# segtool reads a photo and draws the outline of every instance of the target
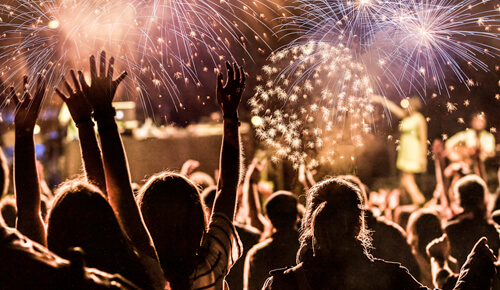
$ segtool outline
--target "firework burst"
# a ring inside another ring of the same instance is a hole
[[[103,50],[117,59],[116,70],[126,70],[131,77],[125,84],[123,89],[129,97],[138,97],[146,108],[149,95],[160,94],[171,96],[174,105],[182,105],[177,86],[191,84],[201,86],[198,76],[198,68],[202,67],[206,71],[217,69],[217,65],[225,58],[237,59],[231,53],[232,46],[237,46],[250,58],[246,45],[247,36],[254,38],[254,32],[242,18],[251,19],[259,22],[257,13],[240,2],[181,0],[154,0],[150,1],[132,0],[97,0],[93,1],[67,0],[13,0],[0,5],[0,44],[3,48],[0,52],[0,66],[5,82],[9,83],[18,78],[20,74],[31,74],[42,73],[46,75],[49,87],[58,85],[61,74],[65,74],[71,68],[81,69],[88,66],[88,56]]]
[[[399,78],[393,80],[401,82],[404,78],[411,85],[417,83],[423,85],[424,90],[427,85],[437,88],[439,92],[444,91],[449,94],[447,83],[453,76],[466,86],[469,87],[474,85],[474,81],[470,78],[470,74],[479,70],[486,71],[491,70],[484,59],[498,56],[500,49],[497,43],[499,37],[500,15],[498,10],[491,1],[468,0],[464,1],[436,0],[413,1],[413,0],[386,5],[384,9],[384,16],[390,23],[384,33],[379,33],[380,41],[386,44],[382,46],[385,51],[389,51],[387,59],[399,69]],[[418,91],[417,87],[412,86]]]
[[[373,94],[370,84],[370,80],[366,75],[363,65],[355,60],[350,50],[342,45],[336,46],[319,42],[310,42],[305,45],[282,51],[271,58],[273,65],[267,65],[262,68],[264,75],[257,78],[262,82],[256,89],[256,94],[249,101],[252,108],[252,114],[261,118],[262,122],[256,129],[256,134],[273,152],[273,162],[284,158],[292,162],[296,169],[303,163],[310,169],[324,163],[332,163],[337,158],[343,158],[344,147],[358,147],[363,145],[363,135],[371,131],[371,115],[374,107],[370,104],[370,98]]]
[[[365,59],[364,63],[370,73],[378,75],[380,80],[376,88],[379,94],[387,95],[383,87],[391,86],[394,92],[406,97],[412,94],[425,95],[428,87],[436,87],[440,93],[444,91],[449,94],[448,82],[457,79],[467,87],[471,86],[471,74],[479,70],[490,71],[487,59],[498,56],[500,50],[497,42],[500,36],[500,21],[499,6],[488,0],[467,0],[463,1],[445,0],[412,0],[408,1],[396,0],[381,1],[377,0],[358,0],[354,1],[336,0],[301,0],[286,8],[292,16],[285,17],[280,28],[285,32],[285,36],[295,35],[296,39],[282,48],[285,50],[297,45],[302,45],[311,40],[331,43],[333,45],[343,44]]]

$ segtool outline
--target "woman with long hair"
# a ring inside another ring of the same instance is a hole
[[[151,177],[140,191],[138,201],[146,224],[153,238],[165,276],[172,289],[222,289],[225,275],[240,256],[241,250],[240,242],[233,224],[237,191],[240,180],[240,156],[239,123],[237,110],[245,84],[245,75],[243,69],[238,66],[227,63],[228,79],[224,86],[222,74],[219,73],[217,81],[217,99],[222,108],[224,130],[220,161],[220,174],[217,193],[209,223],[205,220],[204,209],[198,189],[190,180],[179,174],[168,172],[163,172]]]
[[[358,188],[348,181],[336,178],[329,178],[313,186],[307,194],[306,211],[302,221],[300,241],[300,248],[297,255],[298,265],[290,269],[270,272],[273,276],[267,280],[264,289],[347,289],[351,290],[372,289],[428,289],[413,278],[406,268],[395,262],[388,262],[374,258],[369,253],[370,242],[369,233],[365,227],[363,197]],[[463,268],[472,275],[468,277],[473,277],[479,270],[469,267]],[[489,259],[489,265],[493,268],[493,262]]]

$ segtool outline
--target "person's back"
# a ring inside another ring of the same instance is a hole
[[[279,191],[272,195],[268,200],[266,204],[266,211],[269,218],[276,230],[270,238],[256,245],[248,252],[245,263],[245,275],[244,277],[245,285],[244,289],[261,289],[271,270],[284,267],[295,263],[296,255],[299,248],[298,233],[296,227],[298,218],[297,203],[297,198],[290,193],[285,191]]]
[[[57,256],[44,247],[30,240],[14,229],[9,229],[5,227],[2,220],[0,220],[0,288],[3,289],[138,289],[136,286],[124,279],[119,275],[113,275],[94,269],[85,268],[82,255],[78,255],[77,259],[70,262]]]
[[[249,267],[248,274],[248,278],[245,279],[249,285],[243,289],[261,289],[271,270],[281,268],[287,265],[291,265],[295,263],[296,253],[299,247],[298,238],[298,233],[294,230],[279,232],[272,235],[272,237],[254,246],[248,253],[247,258]]]
[[[149,289],[154,288],[149,271],[139,257],[135,248],[127,237],[115,216],[113,211],[106,199],[97,187],[80,180],[70,180],[59,187],[48,218],[47,237],[48,248],[61,257],[69,258],[68,248],[79,247],[83,249],[87,256],[86,260],[89,267],[94,267],[112,273],[119,273],[142,288]]]
[[[454,187],[455,194],[459,199],[463,212],[450,221],[445,228],[446,233],[450,242],[451,250],[451,255],[457,259],[459,267],[465,262],[468,254],[478,239],[484,236],[488,238],[488,246],[497,254],[500,247],[500,239],[498,230],[496,224],[486,218],[486,209],[485,196],[487,191],[485,182],[480,177],[473,175],[469,175],[459,180]]]
[[[488,238],[488,246],[492,249],[495,254],[497,254],[500,248],[499,232],[496,224],[483,218],[479,217],[467,218],[469,217],[462,217],[462,218],[449,222],[445,229],[445,231],[449,238],[451,250],[451,256],[457,259],[458,265],[462,265],[466,260],[467,256],[477,240],[484,236]]]
[[[239,289],[243,289],[243,284],[244,266],[245,262],[244,258],[252,247],[258,243],[261,235],[261,232],[257,230],[257,229],[247,225],[240,225],[234,222],[233,223],[235,228],[242,243],[243,249],[242,255],[240,259],[234,264],[229,273],[225,278],[225,281],[228,283],[229,289],[233,289],[235,290]]]
[[[406,241],[406,234],[400,226],[387,220],[375,217],[371,211],[366,211],[366,220],[368,229],[372,232],[372,244],[373,248],[369,252],[375,257],[387,261],[398,262],[405,266],[413,276],[418,277],[420,273],[419,267],[417,262],[411,251],[411,248]]]
[[[375,259],[371,260],[363,255],[354,256],[348,262],[327,264],[322,263],[313,265],[309,265],[305,262],[285,271],[281,270],[272,271],[272,278],[268,279],[265,284],[263,289],[282,289],[291,290],[298,289],[302,290],[307,289],[335,289],[344,290],[385,289],[389,290],[396,289],[400,290],[409,289],[427,289],[412,277],[408,270],[397,263]]]
[[[427,245],[434,240],[439,238],[443,235],[443,231],[440,219],[436,213],[431,210],[425,209],[419,209],[411,214],[409,219],[407,228],[408,242],[411,246],[413,255],[414,255],[418,263],[420,271],[419,275],[414,274],[420,282],[428,287],[434,287],[432,276],[431,262],[426,250]]]

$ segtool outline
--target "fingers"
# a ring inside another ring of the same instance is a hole
[[[235,78],[236,82],[238,82],[239,84],[241,75],[241,70],[240,66],[236,65],[238,64],[233,64],[234,66],[235,74]]]
[[[485,245],[486,245],[488,241],[488,240],[487,238],[483,236],[477,243],[477,245],[482,245],[480,244]]]
[[[66,95],[59,90],[60,89],[56,87],[54,88],[57,95],[65,102],[67,101],[67,99]]]
[[[9,89],[9,94],[10,98],[14,103],[16,107],[17,107],[17,106],[20,102],[15,92],[15,90],[14,86],[10,86]]]
[[[85,79],[83,72],[80,69],[78,72],[79,77],[79,81],[82,88],[84,90],[88,89],[89,87]]]
[[[96,57],[92,56],[90,58],[90,66],[91,76],[91,80],[95,80],[97,77],[97,71],[95,58]]]
[[[100,57],[100,70],[99,75],[101,78],[105,77],[106,71],[105,69],[106,65],[106,55],[105,51],[102,51]]]
[[[111,57],[109,61],[108,70],[108,77],[111,81],[112,80],[114,71],[114,57]]]
[[[114,81],[115,87],[116,87],[124,80],[128,73],[125,71]]]
[[[74,70],[70,70],[70,74],[73,81],[76,92],[80,92],[81,90],[80,85],[77,78],[75,73]]]
[[[68,94],[72,94],[73,93],[73,89],[72,88],[65,78],[63,74],[62,78],[64,86]]]
[[[34,104],[39,110],[39,107],[42,102],[46,89],[46,85],[45,78],[42,74],[38,74],[36,81],[37,86],[36,87],[36,91],[34,97]]]
[[[474,252],[478,253],[482,253],[493,261],[497,260],[496,259],[496,258],[492,250],[491,250],[487,244],[488,241],[486,237],[483,236],[476,244],[473,249],[471,253],[475,253]]]
[[[243,66],[240,67],[241,72],[241,76],[240,83],[241,86],[244,86],[246,82],[246,77],[245,72]]]
[[[227,75],[228,81],[232,79],[234,80],[234,72],[233,68],[228,61],[226,61]]]
[[[26,92],[28,89],[28,77],[29,76],[25,75],[23,77],[23,92]]]
[[[223,82],[224,82],[222,73],[220,71],[217,75],[217,84],[221,89],[223,86]]]

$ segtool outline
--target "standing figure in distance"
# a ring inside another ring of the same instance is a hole
[[[421,113],[423,107],[423,103],[419,97],[412,97],[408,99],[404,99],[401,103],[401,107],[390,101],[385,99],[383,100],[378,96],[371,99],[373,103],[379,103],[384,105],[395,115],[400,119],[399,130],[401,133],[398,153],[397,158],[397,167],[402,173],[400,183],[401,187],[409,194],[414,204],[420,205],[425,202],[425,198],[416,183],[415,178],[415,173],[424,173],[427,168],[427,124],[425,118]]]
[[[478,175],[486,181],[486,176],[484,166],[484,161],[488,158],[495,156],[495,137],[489,132],[485,130],[487,123],[486,117],[483,112],[472,116],[470,124],[471,128],[457,133],[451,137],[446,141],[445,146],[448,158],[453,163],[464,163]]]

